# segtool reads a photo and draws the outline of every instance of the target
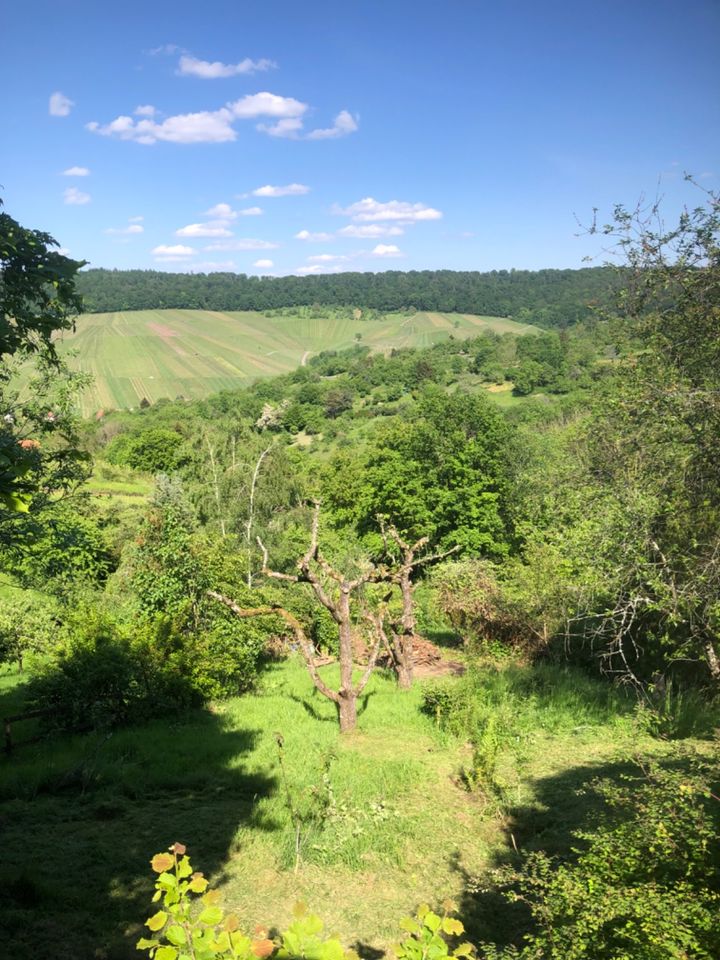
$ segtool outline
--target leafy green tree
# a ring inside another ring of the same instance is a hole
[[[73,406],[74,395],[88,379],[72,373],[57,358],[52,337],[59,331],[70,329],[82,305],[75,284],[82,261],[74,261],[51,249],[58,244],[50,235],[23,227],[6,213],[0,211],[0,543],[20,539],[22,526],[12,515],[41,509],[50,499],[74,487],[87,473],[87,458],[77,450],[77,426]],[[27,388],[21,391],[17,386],[19,367],[30,358],[32,373]]]
[[[377,516],[385,516],[404,537],[416,539],[426,536],[442,550],[458,545],[465,553],[499,557],[505,555],[509,547],[506,494],[508,483],[506,455],[511,431],[503,417],[486,397],[445,393],[432,388],[421,396],[411,419],[391,424],[359,457],[356,451],[333,458],[323,480],[324,495],[337,523],[353,525],[364,537],[377,530]]]
[[[21,672],[24,668],[26,659],[29,654],[43,654],[50,650],[57,633],[56,611],[53,604],[40,594],[19,590],[0,598],[0,662],[15,662]]]

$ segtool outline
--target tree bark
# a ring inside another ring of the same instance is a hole
[[[347,733],[352,731],[356,728],[357,722],[357,698],[351,689],[348,694],[341,690],[338,705],[339,727],[341,733]]]
[[[704,643],[705,655],[711,675],[714,681],[720,683],[720,660],[711,639],[707,638]]]

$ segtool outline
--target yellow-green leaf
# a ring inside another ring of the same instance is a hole
[[[164,925],[168,916],[165,911],[158,911],[157,913],[147,920],[145,925],[154,932],[160,930]]]

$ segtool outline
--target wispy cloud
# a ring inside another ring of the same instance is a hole
[[[232,232],[225,226],[223,221],[212,221],[207,223],[195,223],[187,225],[175,231],[175,235],[179,237],[190,238],[207,238],[228,237],[232,236]]]
[[[378,244],[371,252],[371,256],[376,257],[399,257],[403,256],[401,250],[395,245]]]
[[[350,258],[346,256],[325,253],[307,257],[309,263],[326,263],[348,261]]]
[[[144,231],[144,227],[138,223],[130,222],[128,226],[120,228],[107,228],[104,232],[109,235],[124,237],[135,235],[141,235]]]
[[[62,171],[62,176],[75,177],[86,177],[90,175],[90,171],[88,168],[79,166],[74,166]]]
[[[316,129],[307,134],[307,139],[314,140],[334,139],[345,136],[358,130],[358,120],[357,116],[353,117],[347,110],[342,110],[335,118],[332,128]]]
[[[381,202],[369,197],[352,204],[348,208],[334,207],[333,213],[350,217],[356,222],[395,221],[406,224],[415,222],[441,219],[443,215],[441,211],[420,203],[412,203],[394,200],[386,202]]]
[[[58,117],[65,117],[69,115],[73,106],[75,105],[73,101],[59,91],[53,93],[49,99],[49,114]]]
[[[269,259],[259,259],[253,263],[253,267],[261,269],[268,269],[273,268],[274,264],[273,260]]]
[[[293,238],[300,240],[310,242],[327,242],[333,240],[333,234],[324,232],[312,232],[305,229],[295,234]]]
[[[233,221],[239,217],[254,216],[258,216],[263,214],[262,208],[255,206],[238,210],[233,209],[229,204],[223,202],[215,205],[205,212],[203,215],[219,221]]]
[[[252,191],[252,196],[263,197],[283,197],[288,196],[303,195],[310,192],[310,187],[299,183],[292,183],[284,186],[274,185],[267,185],[259,187]]]
[[[207,245],[204,249],[208,251],[238,251],[261,250],[269,250],[278,248],[279,244],[275,242],[268,241],[252,238],[238,238],[240,239],[227,240],[221,241]]]
[[[228,64],[218,61],[212,62],[200,59],[190,55],[182,55],[179,61],[177,73],[183,76],[192,76],[204,79],[214,79],[231,77],[239,75],[248,75],[269,70],[277,67],[276,63],[269,59],[262,59],[255,61],[247,57],[236,64]]]
[[[363,225],[351,224],[340,229],[337,233],[339,237],[358,239],[376,239],[381,237],[396,236],[404,235],[404,229],[398,225],[390,226],[385,226],[378,224],[367,224]]]
[[[148,104],[144,105],[140,105],[135,108],[134,114],[138,116],[149,117],[154,117],[157,112],[156,108],[153,105]]]
[[[63,195],[65,205],[85,205],[91,202],[91,198],[90,194],[84,192],[75,187],[70,187],[65,190]]]
[[[321,264],[313,264],[299,267],[293,272],[299,275],[309,275],[327,273],[336,273],[341,272],[343,268],[339,266],[329,266]]]
[[[158,262],[182,262],[195,255],[197,251],[193,248],[185,245],[178,244],[176,245],[160,245],[153,248],[152,254]]]
[[[295,240],[305,240],[309,243],[326,243],[334,238],[332,233],[313,233],[309,230],[301,230],[300,232],[295,234]]]
[[[300,133],[303,127],[303,121],[299,118],[283,118],[272,124],[258,124],[257,129],[262,132],[274,137],[290,139],[300,139]]]

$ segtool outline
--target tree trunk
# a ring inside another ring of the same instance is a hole
[[[339,654],[341,679],[339,693],[339,706],[340,732],[347,732],[355,728],[357,716],[356,707],[356,696],[353,686],[353,659],[350,606],[350,593],[347,583],[342,583],[340,589],[340,598],[337,606],[339,634]]]
[[[340,733],[346,733],[354,730],[357,723],[357,699],[352,689],[346,692],[341,692],[338,706],[338,710]]]
[[[404,662],[401,660],[397,663],[396,672],[398,689],[407,690],[411,689],[413,682],[413,668],[412,659],[409,664]]]
[[[706,660],[712,677],[715,682],[720,682],[720,660],[711,639],[707,638],[704,643]]]

